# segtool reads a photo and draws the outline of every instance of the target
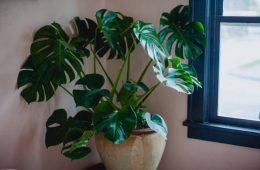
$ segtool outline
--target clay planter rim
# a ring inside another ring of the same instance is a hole
[[[141,135],[150,134],[157,133],[155,131],[149,128],[143,128],[141,129],[137,129],[133,130],[131,134],[134,135],[138,136]]]
[[[149,128],[143,128],[141,129],[136,129],[132,131],[131,135],[132,137],[132,135],[137,136],[149,134],[151,134],[158,133],[153,130]],[[104,133],[106,132],[102,132],[100,133]]]

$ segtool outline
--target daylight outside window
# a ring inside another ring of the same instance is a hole
[[[222,22],[220,25],[220,45],[219,78],[218,112],[218,116],[243,119],[249,120],[260,121],[260,44],[260,24],[256,23],[236,23]],[[260,0],[224,0],[223,15],[226,16],[260,16]]]

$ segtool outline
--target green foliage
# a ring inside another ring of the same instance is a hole
[[[93,135],[94,134],[92,124],[92,114],[86,111],[81,111],[77,113],[74,117],[71,117],[67,118],[67,112],[63,109],[59,109],[54,111],[47,121],[46,126],[47,129],[45,138],[45,142],[47,147],[57,145],[63,143],[62,153],[66,156],[72,159],[79,159],[85,156],[90,152],[90,148],[87,145],[89,140]]]
[[[190,14],[189,7],[187,6],[180,5],[175,8],[169,13],[163,13],[161,18],[160,21],[160,25],[161,29],[160,34],[161,39],[166,41],[166,46],[167,50],[171,55],[173,45],[175,44],[175,55],[181,58],[184,58],[184,56],[189,59],[194,59],[201,55],[203,52],[203,48],[206,46],[205,31],[203,24],[199,21],[193,22],[190,19]]]
[[[116,110],[114,106],[111,102],[107,101],[109,102],[101,102],[95,109],[95,119],[94,117],[96,128],[97,133],[103,131],[104,131],[105,135],[106,138],[116,144],[119,144],[128,139],[131,133],[135,128],[137,124],[137,119],[136,114],[133,109],[129,106],[127,105],[118,110]]]
[[[135,83],[131,82],[127,82],[123,81],[123,84],[119,93],[117,96],[117,102],[119,102],[122,106],[127,105],[136,106],[138,101],[139,101],[141,97],[144,93],[149,91],[149,89],[144,83],[140,82]],[[142,92],[138,94],[139,91],[141,91]]]
[[[76,46],[79,50],[88,52],[87,45],[94,45],[93,52],[102,57],[108,53],[108,59],[118,58],[121,59],[125,59],[125,55],[129,52],[132,52],[137,42],[132,29],[134,21],[132,17],[125,16],[122,14],[117,12],[111,11],[104,9],[102,9],[96,12],[96,16],[97,24],[92,20],[87,18],[82,20],[78,17],[74,17],[74,27],[76,34],[72,41]]]
[[[65,145],[63,148],[63,154],[67,157],[73,160],[78,159],[80,159],[88,155],[91,151],[91,150],[87,145],[90,139],[94,134],[93,131],[85,131],[81,136],[73,141],[72,144],[68,145]],[[73,133],[75,133],[74,131]],[[78,133],[77,131],[76,133]]]
[[[84,77],[80,79],[75,83],[78,85],[86,85],[89,89],[93,90],[94,89],[98,89],[102,88],[103,84],[104,86],[105,81],[104,77],[102,75],[98,74],[89,74]]]
[[[49,100],[53,95],[58,86],[74,80],[77,74],[79,74],[82,70],[82,60],[81,56],[74,47],[69,45],[69,38],[62,28],[57,23],[53,23],[53,24],[45,26],[39,29],[34,36],[34,40],[31,46],[31,54],[21,69],[18,76],[17,85],[18,88],[25,86],[21,94],[28,103],[32,102],[39,101]]]
[[[144,116],[145,116],[145,119],[149,127],[153,130],[160,134],[164,137],[166,138],[168,131],[167,126],[163,118],[158,114],[151,114],[147,112],[146,112]]]
[[[152,60],[158,65],[160,64],[161,60],[167,57],[165,50],[160,40],[160,38],[156,31],[155,26],[152,24],[146,23],[142,21],[137,21],[135,26],[134,28],[134,32],[141,45],[145,48]]]
[[[76,85],[85,85],[90,89],[78,90],[73,90],[73,95],[75,102],[77,106],[82,106],[86,108],[92,108],[96,106],[98,104],[102,97],[110,97],[110,91],[106,89],[101,89],[105,82],[103,76],[99,74],[89,74],[84,77],[80,79],[76,82]]]
[[[94,43],[95,39],[96,32],[97,26],[95,22],[93,20],[86,18],[83,20],[82,21],[79,17],[75,17],[73,20],[72,25],[74,29],[75,33],[75,35],[72,39],[70,43],[72,45],[83,55],[89,56],[90,51],[87,48],[87,46]]]
[[[47,147],[59,144],[63,142],[63,139],[66,133],[67,129],[67,112],[63,109],[58,110],[54,111],[52,115],[51,115],[47,121],[46,125],[47,129],[45,141],[45,143]]]
[[[195,86],[201,87],[194,68],[183,61],[184,58],[191,59],[197,58],[203,51],[205,45],[204,28],[203,24],[197,21],[191,23],[187,6],[178,6],[169,13],[163,13],[160,23],[161,27],[159,34],[153,24],[137,21],[118,12],[102,9],[96,12],[96,21],[87,18],[83,19],[75,17],[72,23],[74,34],[70,38],[57,22],[44,26],[36,32],[31,48],[31,53],[22,66],[17,79],[17,88],[22,88],[21,95],[28,103],[34,102],[47,101],[54,95],[58,87],[62,88],[74,99],[76,106],[84,109],[73,116],[68,116],[64,109],[55,110],[46,123],[46,133],[45,142],[47,147],[62,144],[62,154],[71,159],[79,159],[89,154],[91,150],[88,146],[89,139],[96,133],[104,133],[105,138],[116,144],[121,143],[129,138],[134,129],[148,127],[157,132],[166,138],[168,130],[165,122],[159,114],[151,114],[145,111],[147,107],[143,105],[145,101],[161,83],[178,91],[189,94],[193,92]],[[133,80],[130,75],[131,63],[131,54],[139,42],[144,48],[151,59],[137,80]],[[99,58],[104,56],[123,60],[113,83]],[[143,79],[152,63],[155,74],[160,82],[150,86],[144,84]],[[93,72],[86,74],[82,67],[89,57],[94,57],[93,64]],[[122,86],[118,88],[123,72],[126,66],[126,81],[123,81]],[[64,85],[72,82],[76,84],[70,92]],[[111,84],[111,90],[103,89],[106,79]],[[96,64],[100,66],[106,78],[97,73]],[[173,46],[175,47],[175,55],[171,54]]]
[[[96,16],[97,23],[98,27],[101,31],[101,37],[98,36],[97,41],[97,52],[99,56],[102,56],[107,53],[108,50],[110,50],[109,55],[109,59],[116,57],[122,59],[124,59],[129,50],[130,52],[133,51],[134,47],[135,47],[136,39],[132,29],[134,21],[132,17],[125,16],[118,12],[115,12],[104,9],[97,11]]]
[[[58,86],[57,84],[52,81],[55,81],[52,76],[45,73],[48,71],[46,71],[42,73],[40,73],[36,70],[38,69],[34,64],[32,60],[32,56],[29,56],[21,68],[17,80],[17,88],[25,87],[21,92],[21,96],[25,99],[27,103],[30,103],[36,101],[41,102],[39,101],[49,100],[54,94]],[[45,75],[44,79],[40,76]]]
[[[155,67],[153,67],[155,73],[159,81],[163,83],[165,85],[169,87],[173,88],[179,92],[181,92],[189,94],[193,93],[194,89],[194,85],[200,87],[201,87],[201,83],[198,81],[197,77],[196,72],[193,67],[190,66],[186,64],[182,64],[180,58],[174,57],[176,58],[170,58],[167,60],[171,63],[171,67],[166,69],[165,73],[167,70],[167,74],[165,75],[158,69]]]
[[[160,39],[160,37],[155,28],[153,24],[145,23],[141,21],[138,21],[134,29],[134,31],[142,46],[144,47],[155,64],[154,63],[153,69],[159,81],[165,85],[174,89],[180,92],[190,94],[194,91],[194,86],[202,87],[200,83],[197,79],[195,70],[187,64],[182,64],[180,59],[177,57],[173,58],[170,56],[168,56]],[[168,65],[170,61],[171,65]]]

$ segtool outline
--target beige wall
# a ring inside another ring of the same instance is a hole
[[[27,170],[47,170],[70,169],[81,169],[94,163],[100,159],[95,151],[88,157],[79,161],[71,161],[60,154],[60,147],[46,149],[44,142],[45,128],[45,123],[52,110],[58,107],[64,107],[74,113],[73,101],[67,100],[70,99],[61,92],[48,103],[36,103],[28,106],[19,96],[18,91],[15,91],[15,84],[19,68],[28,54],[33,32],[45,24],[49,24],[55,20],[64,26],[68,26],[70,21],[74,16],[91,17],[93,18],[96,10],[104,7],[104,0],[0,0],[0,90],[0,168],[17,168]]]
[[[167,122],[169,128],[169,132],[167,146],[159,168],[161,170],[260,170],[260,150],[249,148],[230,145],[204,141],[191,139],[187,139],[187,128],[182,125],[182,122],[186,119],[187,111],[187,96],[176,92],[166,87],[162,87],[156,91],[147,103],[150,107],[150,112],[157,112],[163,114]],[[121,12],[127,15],[133,16],[138,19],[143,19],[149,22],[157,23],[158,27],[159,16],[163,11],[167,11],[178,4],[187,4],[188,0],[133,0],[129,1],[119,0],[111,0],[107,3],[107,7]],[[145,55],[142,49],[138,48],[134,55],[134,59],[133,63],[134,67],[133,73],[140,73],[140,68],[143,67],[147,60]],[[116,71],[115,66],[117,62],[112,61],[107,65],[113,75]],[[156,81],[151,71],[149,76],[147,77],[146,82],[153,83]]]

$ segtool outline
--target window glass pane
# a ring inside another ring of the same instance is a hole
[[[260,16],[260,0],[224,0],[223,3],[223,15],[226,16]]]
[[[220,116],[260,121],[259,117],[260,109],[260,24],[241,24],[221,23],[220,48],[220,59],[219,84],[218,115]]]

